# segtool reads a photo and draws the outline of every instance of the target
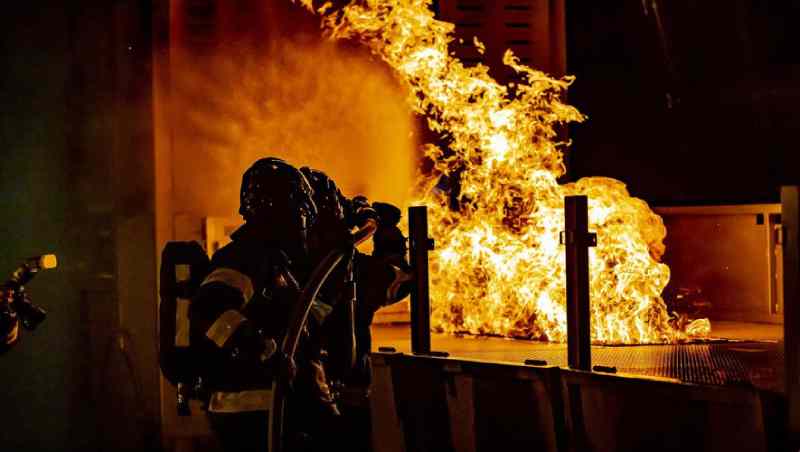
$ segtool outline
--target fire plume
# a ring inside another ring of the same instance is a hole
[[[563,152],[568,143],[558,140],[557,126],[585,119],[581,113],[561,100],[572,78],[555,79],[520,63],[509,50],[503,61],[518,73],[520,82],[503,86],[489,75],[487,66],[467,67],[448,51],[455,25],[435,19],[428,0],[363,0],[332,11],[330,3],[314,11],[323,16],[323,27],[330,38],[358,40],[395,70],[397,77],[407,86],[409,106],[427,119],[430,129],[441,134],[448,143],[446,150],[429,143],[425,153],[434,163],[433,173],[419,176],[420,200],[429,206],[431,233],[438,245],[431,258],[432,323],[438,332],[489,334],[566,341],[564,247],[558,243],[563,224],[564,196],[580,194],[589,197],[590,228],[598,234],[598,245],[590,251],[592,340],[603,343],[648,343],[671,342],[707,335],[711,324],[704,318],[679,328],[669,314],[661,294],[669,279],[669,267],[659,262],[664,250],[665,225],[644,201],[631,197],[622,182],[606,178],[587,178],[561,186],[557,179],[564,174]],[[456,199],[443,187],[456,185],[460,188]],[[301,2],[314,12],[310,0]]]

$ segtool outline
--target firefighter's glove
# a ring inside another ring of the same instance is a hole
[[[364,226],[369,220],[379,221],[379,216],[375,209],[370,205],[366,197],[362,196],[357,196],[352,199],[351,204],[354,225],[360,228]]]
[[[380,225],[384,227],[394,227],[398,225],[402,217],[402,213],[400,209],[392,204],[380,202],[373,202],[372,207],[376,212],[379,218]]]
[[[392,264],[402,268],[406,268],[405,261],[405,257],[407,249],[406,238],[397,226],[402,217],[401,210],[395,206],[387,203],[376,202],[372,204],[379,217],[379,225],[373,238],[374,246],[373,256],[388,259]]]
[[[274,339],[270,338],[265,338],[263,344],[264,342],[264,347],[261,353],[260,358],[261,363],[264,364],[268,363],[277,351],[277,344]]]
[[[271,359],[277,350],[277,345],[274,339],[266,336],[263,330],[255,328],[252,323],[248,321],[244,321],[236,330],[228,341],[225,342],[224,346],[229,352],[232,359],[247,362],[257,362],[261,364],[267,364]]]
[[[288,387],[291,388],[297,376],[297,366],[293,358],[282,352],[278,352],[276,355],[278,361],[279,371],[279,377],[284,384]]]

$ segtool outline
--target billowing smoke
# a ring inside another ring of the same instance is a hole
[[[175,51],[172,63],[171,110],[174,186],[176,213],[222,216],[236,216],[240,176],[251,163],[260,157],[279,156],[299,166],[307,165],[324,170],[337,181],[347,195],[364,194],[371,198],[404,204],[411,182],[416,149],[415,124],[405,100],[405,94],[385,66],[372,59],[364,50],[322,41],[321,37],[316,40],[298,41],[284,38],[271,40],[259,47],[222,48],[202,54]]]

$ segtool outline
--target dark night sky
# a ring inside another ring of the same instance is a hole
[[[568,72],[578,77],[570,92],[570,101],[590,117],[586,123],[572,127],[573,153],[570,159],[573,177],[607,175],[627,181],[633,194],[659,205],[770,202],[778,202],[778,185],[799,181],[796,126],[800,125],[800,86],[795,82],[800,74],[800,56],[796,49],[800,32],[790,25],[800,19],[798,2],[744,0],[703,2],[634,0],[590,3],[574,0],[567,3]],[[658,4],[658,17],[654,12],[652,4]],[[667,92],[673,105],[668,106]]]

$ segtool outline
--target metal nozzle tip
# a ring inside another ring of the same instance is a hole
[[[57,267],[57,258],[55,254],[49,254],[41,256],[40,261],[40,267],[43,269],[51,269]]]

